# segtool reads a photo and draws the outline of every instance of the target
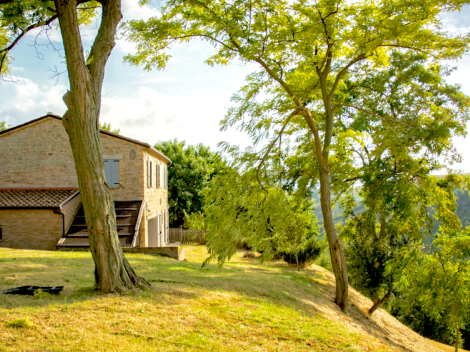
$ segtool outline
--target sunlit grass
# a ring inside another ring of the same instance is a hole
[[[393,349],[373,337],[350,332],[343,325],[331,322],[319,314],[309,301],[321,296],[322,279],[307,271],[300,272],[281,263],[271,262],[261,266],[256,259],[244,259],[241,252],[220,270],[214,263],[201,270],[201,264],[207,255],[204,247],[188,246],[186,250],[187,263],[167,258],[136,254],[126,254],[128,259],[137,272],[152,283],[154,290],[132,292],[125,296],[97,294],[93,289],[93,263],[89,252],[52,252],[0,249],[0,290],[25,285],[66,286],[60,295],[49,297],[34,297],[10,295],[0,295],[0,351],[185,351],[388,351]],[[19,327],[23,325],[31,324],[30,328]]]

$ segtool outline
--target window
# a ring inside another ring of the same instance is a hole
[[[118,188],[119,186],[119,160],[104,160],[104,168],[106,181],[108,184],[110,188]]]

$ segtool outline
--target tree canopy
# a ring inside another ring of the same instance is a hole
[[[205,200],[203,191],[210,186],[211,179],[217,175],[223,173],[226,166],[226,163],[220,153],[211,151],[210,148],[202,144],[194,145],[186,145],[185,141],[179,141],[175,140],[159,142],[155,144],[155,148],[161,151],[172,160],[172,164],[168,169],[168,187],[170,227],[180,227],[184,225],[186,215],[188,215],[202,211],[205,205]]]
[[[145,69],[162,68],[169,57],[166,49],[176,42],[185,42],[196,37],[206,39],[215,47],[216,53],[207,59],[208,64],[226,64],[235,59],[259,64],[260,70],[250,76],[238,99],[239,108],[231,113],[228,124],[238,124],[253,134],[255,143],[269,139],[266,149],[259,154],[258,163],[263,165],[265,153],[284,131],[294,127],[308,132],[298,150],[311,156],[310,167],[313,185],[319,183],[324,226],[336,280],[336,302],[343,309],[347,306],[348,278],[342,245],[336,232],[331,210],[330,188],[343,181],[343,169],[335,166],[344,163],[338,155],[344,147],[341,119],[349,102],[348,81],[354,81],[364,73],[388,66],[393,50],[421,53],[431,61],[461,57],[468,49],[470,36],[451,36],[443,31],[439,18],[440,13],[460,9],[467,1],[435,1],[418,2],[403,0],[366,2],[362,1],[349,2],[330,0],[312,2],[304,0],[288,1],[256,0],[250,1],[168,0],[165,5],[163,15],[144,21],[131,21],[127,27],[129,38],[138,43],[138,54],[126,56],[129,63],[145,65]],[[355,136],[361,132],[352,125],[347,133]],[[260,94],[270,97],[263,103],[259,103]]]

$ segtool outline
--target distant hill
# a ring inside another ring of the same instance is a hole
[[[462,223],[462,227],[470,226],[470,199],[469,190],[463,189],[455,189],[454,193],[456,197],[457,205],[457,209],[456,213]],[[323,219],[320,202],[320,195],[317,191],[313,196],[314,201],[315,199],[316,208],[314,212],[318,219],[318,223],[320,227],[320,232],[324,234]],[[347,219],[344,215],[343,210],[338,203],[333,209],[333,217],[335,224],[345,223]],[[358,192],[355,191],[354,198],[358,206],[353,210],[356,215],[360,214],[365,211],[365,207],[361,202],[361,198],[359,197]],[[439,225],[437,221],[432,232],[434,234],[438,231]],[[433,175],[439,178],[444,178],[446,175]],[[466,173],[465,176],[470,176],[470,173]],[[432,241],[431,238],[425,242]],[[433,211],[431,211],[432,215]]]

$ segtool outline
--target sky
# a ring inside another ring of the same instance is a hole
[[[205,59],[213,53],[213,48],[206,42],[194,41],[186,45],[178,45],[171,50],[172,57],[165,70],[147,72],[141,68],[122,63],[124,55],[135,52],[135,46],[121,38],[117,42],[106,67],[100,120],[111,124],[113,129],[121,129],[119,134],[152,144],[171,139],[185,140],[187,144],[202,143],[216,149],[219,141],[225,141],[245,147],[252,144],[247,136],[234,130],[221,132],[219,122],[232,104],[230,98],[244,83],[244,77],[258,68],[255,64],[248,65],[236,62],[227,67],[204,65]],[[62,49],[60,32],[55,28],[39,36],[39,30],[24,37],[13,51],[14,57],[11,67],[11,73],[14,83],[0,82],[0,119],[14,126],[42,116],[50,112],[61,115],[67,110],[62,98],[68,87],[68,78],[66,73],[53,77],[55,72],[65,71],[63,53],[54,49]],[[455,34],[470,32],[470,5],[461,12],[444,15],[443,20],[447,31]],[[158,1],[151,7],[139,7],[136,0],[123,0],[123,20],[144,19],[157,15]],[[468,53],[463,59],[449,64],[458,66],[448,81],[454,84],[460,84],[465,94],[470,95],[470,57]],[[470,173],[470,137],[455,139],[454,143],[464,159],[462,163],[453,167]],[[81,30],[85,49],[90,47],[97,29],[95,24]]]

